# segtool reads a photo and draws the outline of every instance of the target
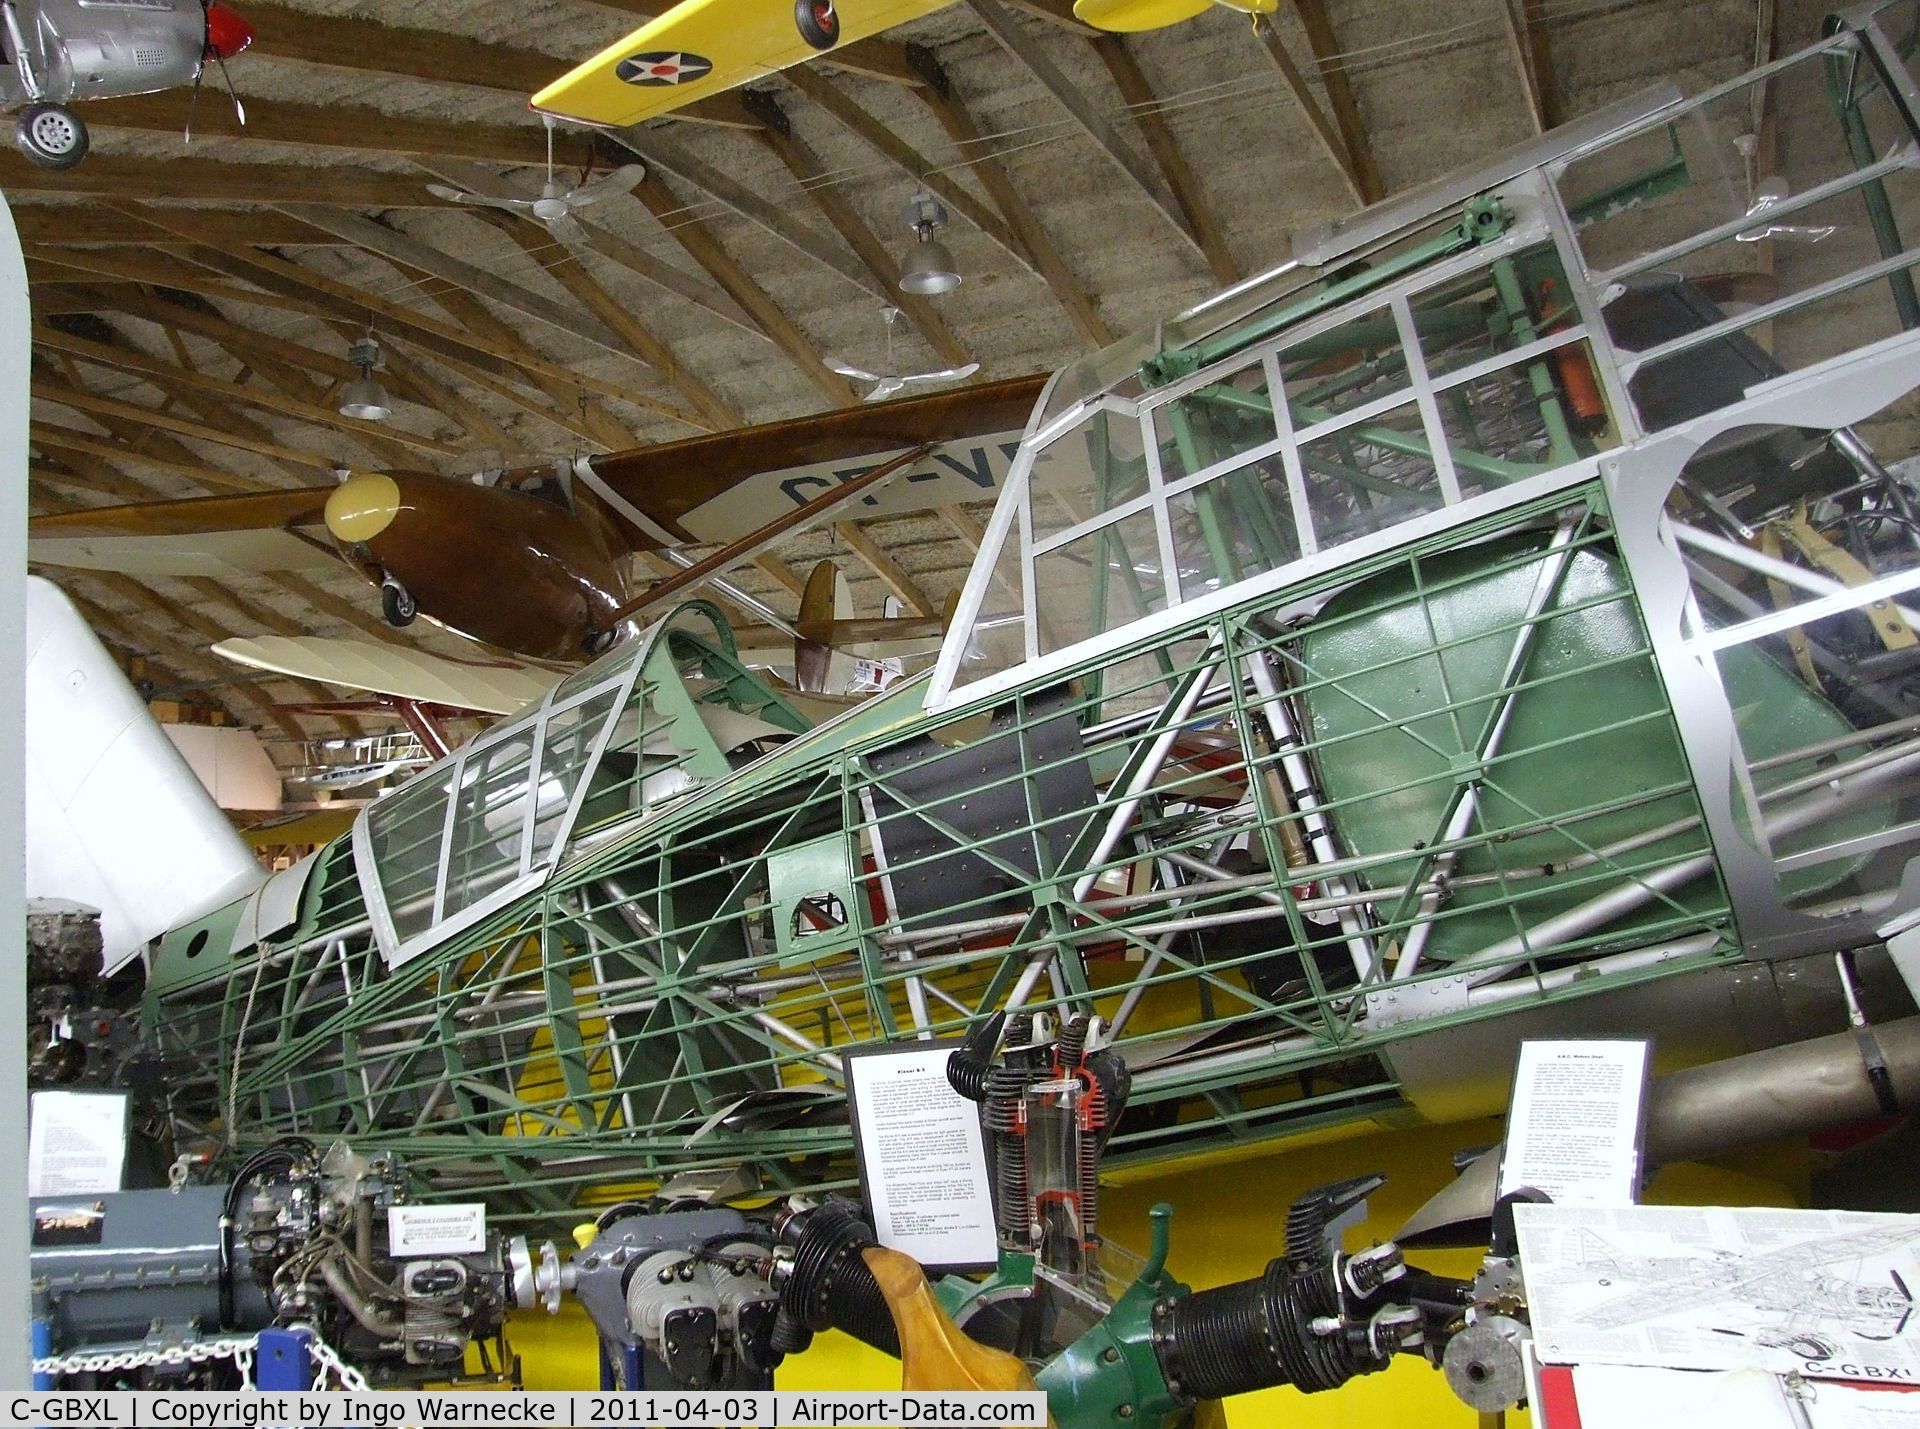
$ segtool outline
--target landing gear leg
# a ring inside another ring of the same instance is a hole
[[[413,623],[418,614],[417,602],[403,585],[389,577],[382,581],[381,594],[383,615],[388,624],[397,628],[405,628]]]
[[[69,169],[81,162],[89,150],[89,136],[84,122],[70,109],[63,105],[43,101],[27,105],[16,119],[15,136],[17,145],[30,160],[40,167],[57,171]]]

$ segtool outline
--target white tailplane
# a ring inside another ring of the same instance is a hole
[[[105,971],[125,965],[157,934],[244,895],[265,879],[265,872],[63,592],[45,579],[29,577],[26,602],[25,747],[26,896],[79,902],[101,910]]]

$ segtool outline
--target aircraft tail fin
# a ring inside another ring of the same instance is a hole
[[[26,744],[25,831],[28,897],[75,901],[101,910],[104,970],[110,973],[131,960],[151,937],[244,895],[266,878],[265,872],[92,632],[58,587],[39,577],[29,577],[26,606],[25,738]]]
[[[829,629],[853,616],[850,585],[833,561],[822,559],[813,567],[804,589],[796,623],[803,630]],[[802,691],[843,693],[852,679],[852,661],[832,640],[822,641],[803,636],[795,640],[795,682]]]

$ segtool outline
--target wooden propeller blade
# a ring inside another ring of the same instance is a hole
[[[1024,1362],[1009,1353],[980,1344],[961,1331],[935,1299],[919,1264],[905,1254],[882,1247],[867,1247],[861,1254],[874,1274],[898,1331],[901,1348],[903,1391],[959,1390],[1001,1392],[1036,1389],[1035,1383]],[[1049,1414],[1048,1426],[1056,1424]]]
[[[40,516],[29,521],[29,536],[33,538],[197,535],[220,532],[276,529],[321,523],[326,501],[335,488],[328,486],[279,491],[155,501]]]

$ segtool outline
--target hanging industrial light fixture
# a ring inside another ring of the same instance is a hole
[[[948,212],[931,194],[923,191],[914,195],[906,205],[905,220],[916,240],[901,266],[899,286],[906,293],[923,296],[947,293],[963,281],[953,257],[947,246],[932,235],[948,223]]]
[[[358,367],[361,375],[347,384],[341,392],[339,410],[342,415],[365,421],[383,421],[391,415],[391,400],[383,385],[372,375],[380,360],[380,350],[370,326],[365,336],[351,345],[348,354],[348,361]]]

